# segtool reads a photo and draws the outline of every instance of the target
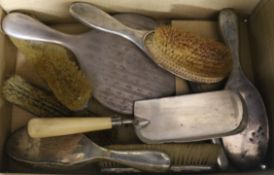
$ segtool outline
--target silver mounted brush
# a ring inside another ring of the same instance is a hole
[[[118,163],[130,167],[143,171],[154,172],[164,172],[169,170],[170,166],[170,157],[165,153],[158,151],[146,150],[118,151],[104,148],[97,145],[84,135],[80,134],[74,135],[40,139],[34,139],[29,136],[26,129],[22,128],[14,133],[8,140],[7,147],[7,152],[10,157],[18,161],[33,165],[37,167],[56,168],[64,169],[82,166],[89,163],[96,162],[100,160],[106,160]]]

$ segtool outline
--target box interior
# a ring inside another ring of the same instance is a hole
[[[163,19],[172,19],[170,23],[178,28],[200,34],[217,40],[221,40],[218,32],[218,27],[216,19],[217,12],[224,8],[234,8],[242,17],[240,23],[240,53],[242,66],[247,77],[255,84],[262,95],[269,115],[270,129],[274,124],[272,118],[274,114],[274,96],[273,92],[274,82],[270,82],[274,77],[272,55],[274,55],[274,24],[271,20],[273,15],[274,1],[268,0],[244,0],[240,1],[234,0],[213,0],[209,3],[205,0],[201,0],[193,1],[189,0],[151,1],[142,0],[133,2],[121,0],[108,2],[110,1],[89,0],[88,2],[95,4],[112,13],[129,12],[142,14]],[[47,2],[46,5],[41,5],[44,1],[39,0],[35,1],[25,0],[21,1],[11,0],[0,0],[0,4],[4,11],[0,10],[0,20],[4,16],[6,12],[18,11],[26,13],[36,17],[58,30],[69,33],[75,34],[84,32],[90,29],[76,22],[69,16],[68,7],[72,0]],[[20,167],[13,162],[7,163],[7,157],[4,152],[5,142],[9,134],[18,128],[24,126],[29,118],[36,117],[29,113],[5,101],[0,92],[0,160],[2,172],[33,172],[27,167]],[[0,86],[8,78],[15,73],[21,75],[29,82],[38,86],[46,87],[45,83],[36,75],[33,67],[25,58],[12,44],[2,32],[0,35]],[[271,138],[268,157],[271,170],[274,165],[273,159],[274,155],[272,149],[272,138]],[[88,168],[82,172],[90,172],[90,168]],[[272,130],[269,136],[273,137]]]

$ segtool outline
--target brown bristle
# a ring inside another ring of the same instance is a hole
[[[11,103],[17,105],[27,111],[37,116],[43,117],[50,116],[65,116],[72,115],[72,111],[68,110],[66,107],[59,103],[57,99],[54,96],[54,95],[46,92],[29,84],[23,79],[19,76],[15,75],[4,82],[4,84],[2,88],[2,92],[5,99]]]
[[[47,84],[61,103],[70,109],[75,111],[84,108],[90,98],[91,94],[91,86],[89,81],[83,72],[79,68],[73,60],[73,54],[66,49],[60,46],[54,44],[50,44],[35,42],[20,40],[12,38],[13,42],[17,47],[27,58],[34,66],[38,74],[41,78],[47,82]]]
[[[160,151],[165,153],[170,156],[172,166],[182,166],[186,165],[201,166],[215,166],[217,163],[217,159],[220,153],[221,148],[220,145],[210,144],[150,144],[133,144],[129,145],[111,145],[107,148],[117,150],[131,151],[136,150],[149,150]],[[106,161],[102,161],[99,163],[100,167],[105,168],[120,167],[122,166],[115,163],[114,163]]]
[[[146,38],[145,44],[150,53],[153,57],[153,60],[160,66],[182,78],[192,81],[207,83],[212,83],[220,81],[228,74],[232,67],[232,62],[230,50],[225,46],[223,44],[216,41],[201,37],[188,32],[183,32],[169,26],[163,26],[155,29],[154,33],[149,34]]]
[[[2,89],[2,93],[5,99],[11,103],[16,105],[29,112],[39,117],[43,117],[66,116],[74,116],[72,115],[81,116],[99,115],[102,116],[112,116],[119,114],[105,107],[93,98],[90,99],[89,103],[92,107],[82,111],[77,111],[77,112],[69,110],[69,109],[60,103],[52,93],[44,90],[29,83],[22,78],[18,75],[14,75],[4,82]]]

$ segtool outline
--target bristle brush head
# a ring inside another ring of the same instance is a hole
[[[26,56],[27,60],[31,62],[34,66],[39,76],[45,81],[56,97],[62,104],[71,110],[76,111],[84,108],[89,100],[91,95],[91,85],[88,79],[84,73],[80,70],[77,64],[73,61],[74,55],[66,49],[58,45],[54,44],[50,44],[38,42],[27,41],[11,38],[13,42],[20,51]]]
[[[91,88],[89,82],[84,74],[78,67],[75,63],[61,56],[56,55],[51,57],[49,56],[44,56],[34,63],[36,67],[38,73],[47,83],[50,88],[61,103],[62,103],[70,109],[76,111],[74,110],[79,110],[84,108],[90,98],[91,92]]]
[[[54,95],[42,90],[27,83],[24,79],[17,75],[15,75],[5,81],[2,87],[2,93],[5,99],[11,103],[16,105],[29,112],[35,115],[40,117],[55,116],[65,116],[72,115],[71,111],[61,104],[59,102],[55,97]]]
[[[205,83],[212,83],[219,82],[227,76],[230,71],[232,67],[232,60],[230,50],[221,43],[216,41],[201,37],[188,32],[183,32],[173,27],[167,26],[162,26],[155,29],[156,30],[148,35],[145,40],[145,44],[148,51],[152,56],[154,62],[161,67],[182,78],[191,81]]]
[[[160,151],[165,153],[170,157],[171,161],[171,166],[216,166],[217,162],[217,159],[220,153],[221,149],[220,145],[212,144],[132,144],[128,145],[111,145],[107,148],[117,150],[129,151],[138,150],[145,150]],[[121,167],[121,165],[107,161],[101,161],[99,164],[101,168],[114,168]]]

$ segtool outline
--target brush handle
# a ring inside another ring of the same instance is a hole
[[[105,150],[105,155],[104,153],[103,159],[115,162],[124,165],[144,171],[155,172],[164,172],[168,170],[170,166],[171,162],[169,156],[166,154],[162,152],[154,151],[121,151],[109,150]]]
[[[113,128],[112,127],[112,119],[109,117],[86,117],[82,118],[78,117],[72,118],[66,117],[68,118],[37,118],[31,119],[28,123],[28,131],[29,135],[33,138],[41,138],[66,135],[81,133],[95,131],[109,129]]]
[[[109,33],[121,36],[131,41],[135,44],[142,50],[146,53],[146,49],[145,49],[143,40],[146,35],[149,31],[136,30],[128,27],[121,23],[117,20],[102,10],[98,8],[87,3],[84,3],[80,2],[78,3],[73,3],[70,7],[70,14],[84,24],[90,27]]]
[[[219,23],[220,31],[226,44],[227,44],[231,51],[233,58],[233,68],[232,73],[234,77],[240,76],[237,74],[242,74],[239,55],[239,32],[238,19],[237,15],[233,11],[229,9],[224,9],[226,10],[222,10],[219,15]]]
[[[68,43],[72,43],[74,38],[72,35],[65,34],[55,30],[49,27],[35,19],[29,16],[19,13],[11,13],[6,16],[3,20],[2,27],[5,33],[13,37],[26,40],[31,40],[36,41],[47,42],[64,45],[68,48],[70,48],[70,44]]]

